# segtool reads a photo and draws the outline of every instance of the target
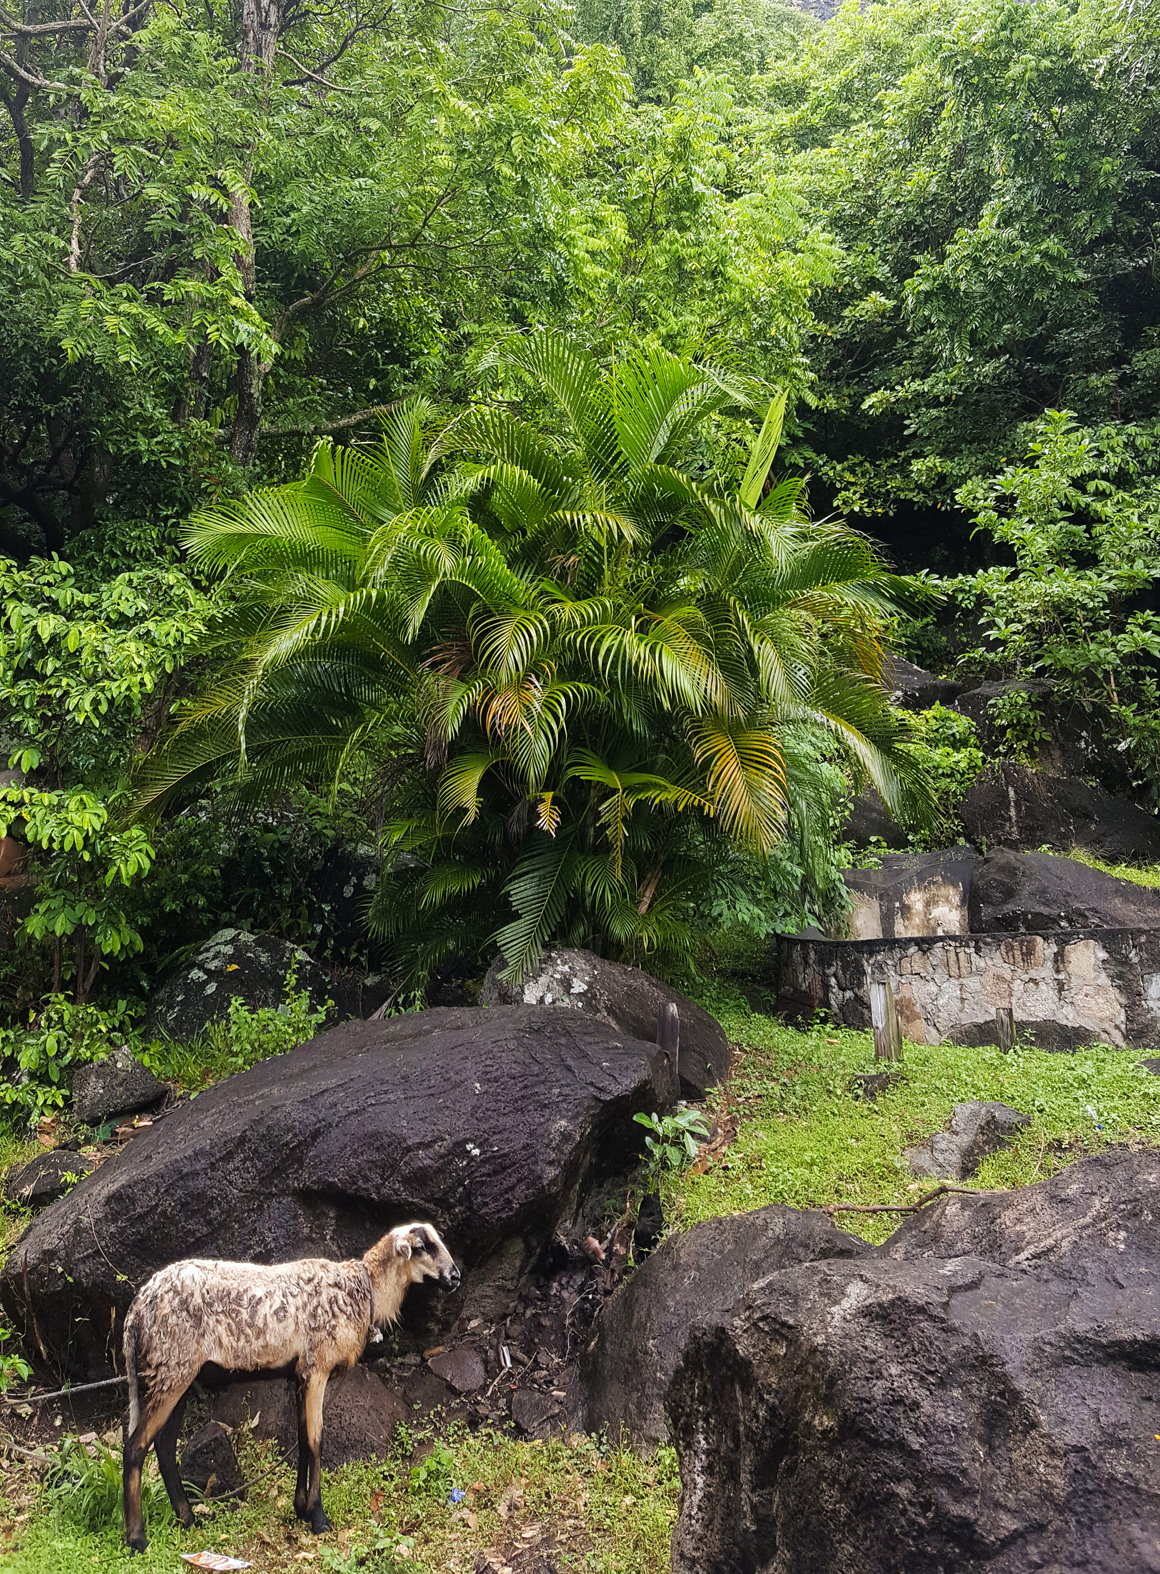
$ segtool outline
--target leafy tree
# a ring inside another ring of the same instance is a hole
[[[810,525],[797,480],[770,481],[785,399],[773,400],[739,487],[693,477],[680,463],[694,435],[714,413],[750,402],[755,391],[720,371],[651,348],[602,370],[592,355],[560,335],[537,334],[505,344],[492,361],[510,389],[555,412],[551,424],[525,419],[516,400],[474,406],[428,441],[431,406],[411,399],[386,418],[382,447],[368,454],[319,445],[307,480],[198,516],[187,535],[190,553],[204,568],[226,571],[238,611],[217,633],[217,649],[238,653],[145,769],[141,805],[155,810],[218,779],[245,797],[268,796],[307,776],[339,778],[364,760],[380,797],[390,873],[380,885],[372,919],[412,978],[453,957],[475,955],[490,931],[516,977],[553,937],[634,953],[686,946],[690,909],[716,853],[740,845],[765,858],[781,845],[793,813],[808,835],[818,759],[828,750],[847,756],[898,814],[921,812],[926,790],[880,682],[883,624],[911,598],[862,538],[836,524]]]
[[[976,523],[1009,551],[1015,562],[946,582],[946,589],[963,612],[978,620],[982,641],[962,658],[966,665],[1011,677],[1047,681],[1055,704],[1074,707],[1101,752],[1111,785],[1130,785],[1160,803],[1160,617],[1150,603],[1160,572],[1160,425],[1083,429],[1069,412],[1051,411],[1034,427],[1025,460],[1007,465],[994,479],[969,483],[958,495]],[[1041,728],[1028,695],[1013,697],[1026,713],[1003,716],[1015,745]]]

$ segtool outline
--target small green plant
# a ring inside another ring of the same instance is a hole
[[[85,1532],[98,1532],[121,1523],[122,1456],[97,1438],[86,1442],[67,1436],[61,1443],[57,1464],[50,1473],[48,1492],[61,1514]],[[142,1476],[143,1507],[147,1519],[169,1510],[168,1495],[153,1468]]]
[[[647,1182],[653,1190],[666,1172],[679,1170],[696,1157],[698,1144],[708,1139],[710,1131],[707,1119],[701,1111],[682,1106],[672,1115],[662,1117],[655,1114],[636,1113],[634,1120],[648,1131],[645,1141],[649,1157],[644,1162]]]
[[[307,989],[297,989],[297,964],[293,964],[286,977],[284,1001],[277,1007],[249,1007],[239,996],[231,999],[226,1020],[212,1023],[206,1031],[210,1045],[221,1059],[224,1075],[243,1071],[273,1056],[285,1053],[311,1038],[325,1021],[333,1001],[317,1009],[312,1008]]]
[[[911,757],[924,772],[935,789],[938,816],[923,838],[911,838],[934,847],[942,846],[959,835],[958,812],[963,797],[979,776],[984,766],[984,757],[974,722],[969,717],[937,704],[912,717],[912,742],[905,746]]]
[[[0,1326],[0,1393],[5,1393],[14,1381],[24,1382],[31,1376],[32,1368],[15,1350],[5,1350],[4,1346],[15,1337],[12,1329]]]
[[[1038,756],[1041,744],[1050,741],[1050,733],[1046,728],[1033,695],[1027,689],[1013,688],[997,696],[988,703],[987,710],[990,721],[1001,732],[1003,752],[1011,758],[1025,764],[1032,764]]]
[[[39,1012],[31,1011],[27,1027],[0,1030],[0,1102],[33,1123],[44,1113],[61,1107],[68,1097],[72,1076],[78,1066],[106,1057],[114,1049],[130,1045],[134,1007],[122,1000],[108,1008],[77,1004],[63,996],[52,996]]]
[[[429,1494],[446,1498],[453,1486],[453,1471],[456,1461],[455,1452],[440,1440],[436,1438],[429,1453],[410,1469],[409,1490],[416,1494]]]

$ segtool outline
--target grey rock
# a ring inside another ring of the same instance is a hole
[[[1160,1154],[1117,1151],[1076,1164],[1055,1178],[1012,1193],[948,1197],[906,1222],[883,1248],[851,1261],[826,1261],[772,1273],[751,1287],[726,1322],[691,1330],[669,1390],[667,1406],[683,1487],[671,1565],[675,1574],[1020,1574],[1032,1569],[1069,1574],[1140,1574],[1160,1568],[1160,1487],[1152,1441],[1159,1431],[1156,1350],[1160,1348]]]
[[[499,978],[505,962],[498,957],[490,968],[479,996],[482,1005],[507,1004],[548,1005],[580,1011],[642,1041],[656,1041],[658,1011],[671,1002],[677,1005],[679,1017],[679,1065],[682,1095],[689,1099],[703,1099],[708,1089],[728,1076],[731,1049],[723,1029],[709,1013],[676,990],[637,969],[603,959],[583,950],[556,948],[545,951],[535,970],[516,987]]]
[[[973,848],[961,846],[933,852],[885,855],[879,868],[856,868],[843,871],[843,879],[851,898],[849,926],[852,939],[865,940],[967,933],[972,882],[979,859]]]
[[[226,1499],[235,1504],[245,1498],[243,1478],[229,1434],[219,1421],[210,1421],[199,1428],[190,1438],[183,1451],[180,1466],[181,1479],[196,1489],[199,1495],[212,1499]]]
[[[1081,929],[1143,929],[1160,927],[1160,891],[1117,878],[1068,858],[1039,853],[1024,853],[1002,850],[988,856],[976,867],[971,881],[969,911],[971,933],[1026,933]]]
[[[296,967],[297,988],[306,990],[315,1009],[324,1006],[328,997],[326,977],[304,951],[277,937],[225,928],[212,935],[177,972],[170,976],[150,1001],[150,1025],[180,1042],[196,1038],[208,1025],[227,1016],[231,998],[241,998],[249,1008],[276,1008],[284,1003],[286,977]]]
[[[1126,798],[1112,795],[1080,779],[1060,776],[1005,761],[986,772],[966,793],[960,807],[960,819],[971,842],[991,850],[1002,847],[1031,852],[1048,847],[1064,853],[1078,847],[1111,864],[1160,861],[1160,820]]]
[[[862,1098],[873,1101],[907,1080],[903,1072],[895,1071],[885,1071],[874,1073],[863,1073],[855,1075],[852,1079],[852,1085]]]
[[[461,1346],[453,1350],[443,1352],[429,1359],[430,1369],[459,1393],[474,1392],[483,1387],[486,1380],[486,1372],[479,1350],[466,1346]]]
[[[418,1217],[433,1222],[464,1269],[464,1286],[453,1296],[412,1289],[403,1306],[404,1329],[434,1345],[445,1327],[510,1293],[560,1231],[566,1233],[593,1185],[634,1166],[644,1135],[633,1114],[671,1108],[678,1094],[677,1071],[664,1051],[574,1011],[497,1007],[438,1010],[339,1026],[292,1051],[225,1080],[171,1111],[83,1184],[83,1202],[70,1195],[35,1219],[9,1253],[0,1281],[0,1301],[19,1328],[36,1326],[45,1350],[68,1371],[109,1376],[114,1326],[139,1286],[164,1264],[190,1255],[269,1263],[312,1254],[342,1259],[359,1255],[390,1227]]]
[[[24,1164],[10,1168],[5,1181],[4,1196],[10,1203],[35,1210],[45,1207],[60,1199],[81,1179],[92,1172],[95,1167],[92,1161],[77,1152],[65,1149],[56,1149],[35,1156]]]
[[[663,1397],[692,1328],[727,1321],[734,1305],[757,1281],[780,1267],[863,1253],[870,1248],[836,1228],[825,1215],[772,1205],[752,1212],[708,1221],[667,1239],[600,1310],[580,1365],[588,1429],[620,1437],[622,1428],[635,1448],[653,1449],[668,1438]]]
[[[1031,1122],[1029,1117],[998,1101],[968,1101],[954,1106],[948,1130],[936,1133],[926,1142],[905,1151],[912,1174],[922,1177],[961,1180],[969,1178],[984,1158],[999,1150],[1014,1133]]]
[[[126,1049],[118,1048],[103,1060],[80,1066],[74,1074],[72,1086],[72,1116],[82,1125],[97,1125],[111,1115],[136,1112],[159,1104],[168,1094],[169,1088]]]

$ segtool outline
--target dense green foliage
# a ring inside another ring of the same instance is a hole
[[[746,396],[723,372],[656,350],[619,362],[611,374],[567,338],[547,333],[519,339],[496,354],[500,372],[528,380],[528,404],[555,406],[548,429],[510,406],[477,407],[427,439],[428,405],[407,401],[387,418],[381,450],[363,455],[320,445],[307,480],[194,518],[188,541],[195,562],[228,573],[234,609],[213,640],[240,653],[144,770],[150,808],[224,778],[244,797],[264,798],[309,775],[339,779],[367,769],[386,815],[382,843],[395,862],[379,886],[371,919],[406,974],[422,982],[434,966],[499,946],[516,978],[553,938],[633,954],[686,948],[690,913],[713,868],[741,848],[769,858],[794,822],[806,843],[821,794],[817,762],[840,750],[899,814],[923,814],[924,783],[881,685],[881,630],[909,598],[859,535],[803,517],[799,482],[770,483],[785,397],[774,398],[738,485],[695,480],[679,462],[705,420]],[[515,911],[497,930],[487,916]]]
[[[626,955],[687,956],[693,928],[769,931],[838,913],[842,807],[868,774],[905,820],[904,780],[934,782],[938,826],[907,825],[918,842],[953,834],[956,804],[990,750],[1033,761],[1063,710],[1086,735],[1089,773],[1150,803],[1160,799],[1156,625],[1157,105],[1160,17],[1155,5],[1072,0],[884,0],[837,10],[759,0],[518,0],[508,7],[239,1],[224,8],[28,0],[0,14],[0,685],[9,763],[0,820],[31,852],[0,974],[19,1021],[45,995],[135,994],[218,924],[243,923],[308,943],[338,969],[387,962],[415,981],[501,942],[517,969],[550,936],[578,938]],[[978,739],[942,712],[903,726],[867,688],[906,599],[876,551],[822,517],[831,506],[937,582],[945,609],[892,631],[910,653],[971,677],[1007,680]],[[515,329],[529,345],[569,344],[604,413],[682,368],[690,407],[649,460],[672,474],[662,487],[621,431],[617,458],[592,443],[598,425],[509,349]],[[177,713],[198,768],[179,768],[148,823],[128,824],[127,781]],[[338,914],[325,871],[366,846],[387,853],[369,937]],[[772,386],[784,390],[787,432],[775,482],[747,500],[745,471]],[[286,509],[295,496],[303,534],[248,543],[228,522]]]

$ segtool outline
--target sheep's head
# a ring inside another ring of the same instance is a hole
[[[414,1223],[398,1227],[390,1233],[395,1256],[408,1264],[408,1282],[417,1283],[432,1278],[443,1288],[454,1290],[460,1282],[460,1271],[435,1228],[427,1223]]]

